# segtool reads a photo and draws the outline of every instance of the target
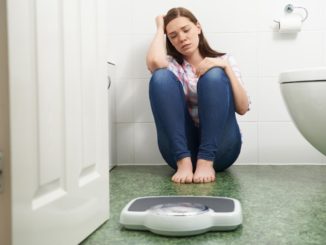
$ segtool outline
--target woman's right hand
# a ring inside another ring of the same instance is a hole
[[[164,15],[160,15],[155,18],[157,29],[146,56],[146,61],[148,69],[152,72],[157,69],[160,68],[164,68],[168,67],[167,52],[166,50],[164,26]]]
[[[156,25],[158,30],[160,29],[164,30],[164,15],[160,15],[156,17]]]

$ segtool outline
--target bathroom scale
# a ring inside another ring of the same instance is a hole
[[[148,230],[154,233],[167,236],[182,236],[197,235],[209,231],[228,231],[236,229],[242,222],[242,210],[240,202],[236,199],[224,197],[204,196],[152,196],[148,197],[140,197],[132,200],[122,209],[120,216],[120,224],[127,229],[136,230]]]

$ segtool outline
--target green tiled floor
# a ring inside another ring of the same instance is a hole
[[[207,184],[174,184],[169,180],[173,172],[168,166],[118,166],[110,172],[110,208],[111,218],[88,238],[81,245],[99,244],[134,244],[138,245],[149,244],[206,244],[260,244],[269,244],[273,245],[286,244],[304,245],[311,244],[326,244],[326,166],[234,166],[222,173],[217,173],[217,182]],[[121,209],[133,198],[152,195],[193,195],[224,196],[236,198],[241,202],[243,210],[243,225],[233,232],[209,232],[198,236],[179,238],[159,236],[145,231],[131,231],[123,229],[119,224],[119,217]]]

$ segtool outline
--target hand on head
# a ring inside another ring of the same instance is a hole
[[[164,16],[165,16],[163,13],[162,15],[158,15],[155,20],[156,22],[157,29],[163,29],[164,31]]]

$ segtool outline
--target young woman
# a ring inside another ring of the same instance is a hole
[[[200,24],[194,15],[189,10],[180,7],[169,10],[167,14],[156,17],[157,31],[149,48],[147,56],[147,65],[152,74],[149,86],[149,93],[152,110],[156,126],[159,149],[164,159],[176,172],[172,177],[172,181],[179,183],[205,183],[215,181],[215,171],[222,171],[232,165],[238,157],[241,147],[241,136],[234,112],[243,115],[249,110],[249,100],[242,83],[240,73],[234,59],[231,55],[217,52],[210,47],[205,38]]]

